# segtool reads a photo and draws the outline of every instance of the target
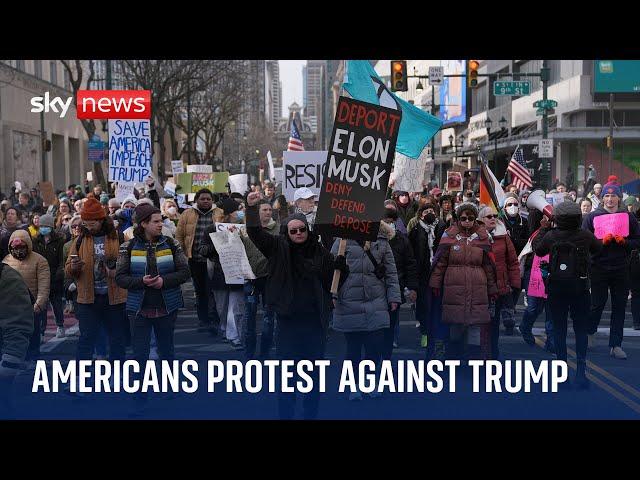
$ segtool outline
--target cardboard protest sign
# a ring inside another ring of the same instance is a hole
[[[176,184],[171,181],[167,181],[164,186],[164,191],[168,194],[174,196],[175,196],[175,192]]]
[[[619,235],[626,238],[629,234],[629,217],[627,213],[616,213],[614,214],[607,214],[594,217],[593,222],[595,236],[599,239],[603,239],[609,232],[613,235]]]
[[[205,164],[207,165],[187,165],[187,173],[212,173],[213,169],[212,165]]]
[[[38,185],[40,189],[42,198],[47,205],[51,205],[55,203],[56,197],[52,182],[48,181],[39,181]]]
[[[307,187],[315,193],[319,197],[322,184],[323,174],[323,170],[327,160],[327,151],[284,151],[283,172],[283,185],[282,192],[288,201],[293,201],[295,192],[298,188]]]
[[[151,172],[152,166],[152,156],[150,136],[150,120],[109,120],[109,167],[108,180],[114,182],[143,183]]]
[[[314,230],[336,237],[360,240],[376,240],[380,222],[384,212],[384,202],[392,166],[398,132],[402,116],[401,111],[343,97],[339,98],[329,150],[327,156],[327,164],[322,183]]]
[[[191,193],[195,193],[202,188],[206,188],[215,193],[219,193],[228,192],[227,185],[229,177],[229,172],[216,172],[214,173],[181,173],[177,175],[176,185],[179,186],[178,193],[182,194]]]
[[[135,183],[118,182],[116,190],[115,198],[118,202],[122,202],[127,196],[134,196],[133,191],[135,187]]]
[[[395,180],[394,190],[398,190],[410,192],[422,192],[423,188],[423,181],[425,178],[425,171],[427,160],[427,149],[425,148],[417,160],[412,159],[402,154],[396,152],[392,176]]]
[[[172,160],[171,163],[172,169],[172,173],[175,177],[178,173],[184,173],[184,165],[182,161],[180,160]]]
[[[462,174],[459,172],[451,171],[447,171],[447,186],[446,190],[450,192],[453,191],[462,191]]]
[[[209,233],[219,257],[220,263],[224,272],[226,284],[244,284],[244,279],[254,279],[256,278],[249,264],[244,245],[237,231],[231,232],[226,227],[218,229],[215,233]],[[236,228],[240,225],[233,224]],[[226,224],[216,224],[220,226]]]

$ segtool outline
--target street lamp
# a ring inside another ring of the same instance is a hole
[[[461,134],[457,137],[455,147],[454,144],[454,137],[451,133],[448,138],[450,147],[454,148],[454,166],[457,161],[457,156],[458,148],[463,148],[464,142],[466,138],[465,135]]]
[[[497,140],[498,136],[497,131],[494,137],[494,174],[496,174],[498,166],[497,161]],[[487,117],[484,123],[485,127],[487,131],[487,138],[489,138],[491,131],[493,121],[488,117]],[[498,123],[500,128],[500,137],[505,131],[507,122],[503,115]]]

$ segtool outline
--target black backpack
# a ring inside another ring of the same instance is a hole
[[[567,241],[559,241],[552,246],[549,261],[547,284],[547,294],[553,290],[554,294],[571,295],[576,295],[583,292],[589,288],[588,279],[588,261],[587,257],[573,242]]]

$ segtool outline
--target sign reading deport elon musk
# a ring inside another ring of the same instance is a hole
[[[326,172],[323,178],[314,231],[325,233],[331,236],[359,240],[375,240],[384,210],[384,203],[390,175],[392,169],[396,143],[401,120],[401,111],[340,96],[327,157]]]

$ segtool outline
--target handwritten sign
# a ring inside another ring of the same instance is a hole
[[[187,173],[212,173],[213,169],[212,165],[187,165]]]
[[[115,198],[118,202],[122,203],[125,198],[129,196],[134,196],[133,191],[135,187],[135,183],[119,182],[117,186]]]
[[[172,160],[171,163],[172,173],[175,177],[178,173],[184,173],[184,165],[182,161],[180,160]]]
[[[393,158],[402,116],[402,111],[356,100],[341,96],[338,103],[331,140],[326,160],[327,166],[323,176],[314,232],[323,233],[336,237],[365,241],[376,240],[381,219],[384,213],[384,202],[391,172]]]
[[[52,183],[49,181],[40,181],[38,183],[42,196],[42,198],[47,205],[51,205],[55,203],[56,197],[54,189]]]
[[[152,167],[152,158],[149,120],[109,120],[109,169],[108,180],[114,182],[143,183],[151,171]]]
[[[425,170],[427,162],[427,148],[424,148],[417,160],[408,157],[400,153],[396,152],[395,156],[394,169],[391,176],[395,179],[394,189],[410,192],[422,192],[423,188],[422,183],[425,177]]]
[[[629,234],[629,217],[627,213],[616,213],[614,214],[607,214],[596,216],[593,221],[595,236],[599,239],[603,239],[609,232],[613,235],[619,235],[626,238]]]
[[[327,159],[327,151],[284,151],[283,168],[284,178],[282,192],[288,201],[293,201],[295,192],[298,188],[307,187],[316,195],[319,197],[323,178],[323,169]]]
[[[527,295],[535,297],[547,298],[547,294],[545,292],[545,288],[542,277],[540,269],[540,261],[549,261],[549,255],[543,256],[545,257],[540,257],[534,254],[534,258],[530,275],[530,279],[527,291]]]
[[[244,284],[244,279],[254,279],[256,278],[250,266],[246,253],[244,245],[238,233],[229,231],[226,227],[209,234],[212,240],[215,248],[219,256],[220,263],[224,272],[226,284]]]
[[[176,184],[170,181],[167,181],[164,186],[164,191],[169,194],[173,196],[175,195],[175,192]]]

